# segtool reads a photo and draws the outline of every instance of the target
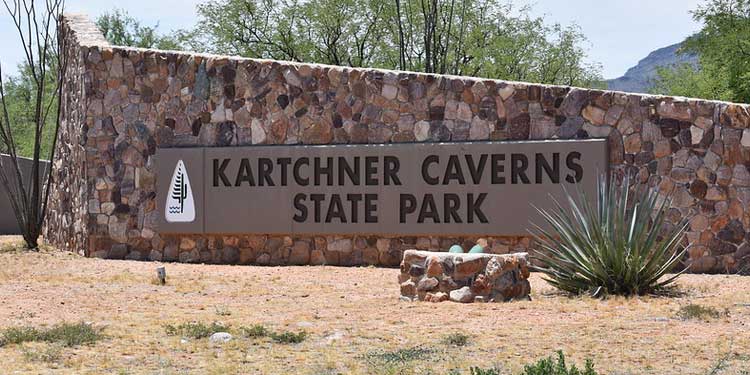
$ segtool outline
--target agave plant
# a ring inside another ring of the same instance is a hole
[[[674,225],[665,225],[665,219],[672,202],[671,194],[660,195],[657,188],[641,184],[631,185],[630,178],[626,176],[619,184],[614,176],[608,181],[603,175],[599,180],[595,205],[579,188],[575,198],[566,189],[567,208],[554,198],[554,209],[547,210],[536,208],[546,222],[547,226],[533,225],[533,234],[540,251],[534,257],[538,265],[534,269],[543,273],[547,282],[561,290],[575,294],[588,293],[597,297],[608,295],[641,295],[658,292],[673,283],[680,274],[668,275],[675,267],[687,250],[680,244],[690,218],[684,218]]]

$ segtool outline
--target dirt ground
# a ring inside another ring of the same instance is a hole
[[[320,267],[268,267],[166,264],[168,284],[161,287],[154,282],[156,263],[89,259],[53,250],[35,253],[13,250],[8,244],[19,239],[4,237],[0,244],[0,328],[23,326],[45,327],[60,322],[90,322],[102,329],[107,338],[92,345],[58,349],[59,353],[46,360],[28,353],[44,353],[48,344],[13,344],[0,348],[0,367],[3,373],[134,373],[367,374],[468,374],[469,366],[498,367],[508,374],[518,373],[524,365],[562,349],[570,359],[580,364],[589,357],[602,374],[750,374],[750,278],[724,275],[686,275],[678,282],[684,296],[597,300],[560,296],[535,273],[531,279],[533,300],[500,304],[413,303],[398,301],[397,269]],[[300,344],[280,344],[266,338],[248,339],[235,334],[235,339],[225,344],[211,344],[208,339],[187,339],[166,334],[164,325],[189,322],[226,323],[233,329],[262,323],[276,332],[305,330],[310,336]],[[679,308],[691,303],[713,307],[728,314],[719,318],[682,320],[676,316]],[[388,360],[376,353],[419,347],[428,350],[418,359]],[[459,332],[470,336],[465,346],[451,346],[444,342],[446,335]]]

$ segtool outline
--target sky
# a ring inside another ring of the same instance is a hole
[[[604,78],[615,78],[623,75],[627,69],[635,65],[651,51],[679,42],[701,28],[693,19],[689,12],[697,7],[702,1],[696,0],[514,0],[514,6],[530,5],[533,16],[544,16],[549,23],[555,22],[564,25],[577,23],[588,40],[588,61],[602,64]],[[93,19],[107,11],[116,8],[124,9],[147,25],[159,24],[161,32],[192,27],[197,21],[195,6],[202,0],[66,0],[66,7],[69,12],[86,13]],[[3,8],[0,17],[0,60],[6,73],[23,60],[22,50],[18,47],[18,38],[10,21]]]

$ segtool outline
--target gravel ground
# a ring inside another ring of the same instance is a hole
[[[102,329],[107,338],[92,345],[64,348],[41,342],[0,347],[0,367],[3,373],[120,373],[395,374],[446,374],[454,368],[467,375],[469,366],[498,367],[509,374],[518,372],[525,364],[563,349],[569,358],[581,364],[585,358],[592,358],[598,370],[611,374],[750,374],[750,278],[724,275],[684,275],[679,282],[682,297],[612,298],[604,301],[587,298],[570,298],[556,294],[536,273],[531,276],[533,300],[500,304],[411,303],[398,301],[397,269],[320,267],[270,267],[166,264],[168,284],[160,287],[154,280],[158,263],[88,259],[73,254],[48,250],[38,253],[12,250],[15,238],[0,238],[0,327],[47,326],[62,322],[90,322]],[[166,335],[165,324],[221,322],[229,326],[235,338],[228,343]],[[308,332],[307,339],[298,344],[280,344],[268,338],[242,338],[238,327],[262,324],[275,332]],[[723,314],[717,318],[682,320],[677,315],[680,308],[691,303],[715,308]],[[468,335],[466,346],[446,345],[445,336],[456,333]],[[381,354],[402,349],[409,354],[396,359]]]

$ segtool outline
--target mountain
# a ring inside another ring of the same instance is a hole
[[[615,79],[607,80],[608,89],[612,90],[630,92],[638,92],[643,93],[648,92],[651,86],[651,81],[655,78],[658,67],[674,65],[679,65],[685,63],[698,64],[698,56],[695,54],[678,54],[677,52],[683,43],[678,43],[673,45],[655,50],[646,57],[639,61],[637,65],[627,70],[624,76]]]

